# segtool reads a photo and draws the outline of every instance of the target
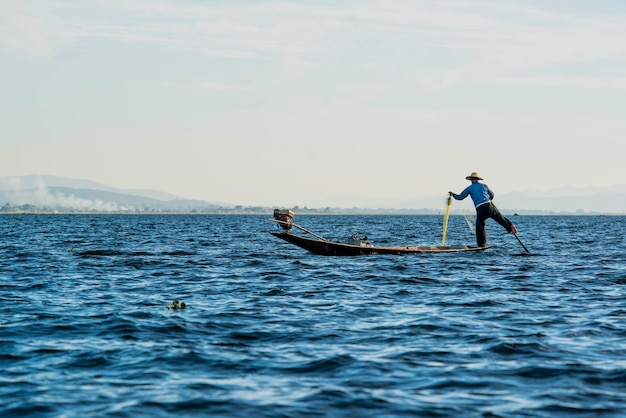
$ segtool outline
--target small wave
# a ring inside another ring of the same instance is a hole
[[[506,343],[501,343],[489,348],[489,351],[496,354],[508,356],[528,355],[535,354],[542,354],[554,352],[552,348],[546,345],[539,343],[526,343],[504,342]]]
[[[304,362],[303,362],[295,366],[286,367],[282,370],[298,374],[311,374],[315,375],[332,373],[336,373],[344,369],[348,368],[358,361],[355,358],[347,354],[342,354],[340,355],[332,356],[327,358]]]
[[[595,385],[603,385],[608,383],[617,384],[621,389],[626,382],[626,369],[623,368],[614,370],[607,371],[603,371],[599,373],[596,371],[593,375],[584,378],[585,382]]]
[[[92,351],[88,352],[84,352],[77,355],[72,355],[69,359],[63,366],[67,368],[92,369],[96,369],[105,367],[111,364],[110,363],[106,356],[104,352],[95,352]]]
[[[166,251],[161,253],[160,255],[165,256],[184,257],[197,255],[197,252],[188,251],[182,250],[177,250],[173,251]]]
[[[75,251],[73,254],[79,257],[107,257],[118,256],[126,254],[122,252],[117,250],[85,250],[83,251]]]
[[[286,294],[285,289],[281,288],[275,288],[277,289],[272,289],[264,294],[263,296],[267,297],[272,296],[281,296]]]

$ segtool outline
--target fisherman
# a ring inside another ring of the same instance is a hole
[[[472,183],[459,194],[450,191],[449,195],[453,197],[457,200],[464,200],[468,195],[472,198],[476,211],[476,233],[477,245],[484,248],[487,244],[487,238],[486,234],[485,223],[488,218],[492,218],[506,229],[508,233],[517,234],[517,230],[514,224],[508,219],[502,215],[492,202],[494,194],[490,188],[486,184],[478,182],[483,179],[475,171],[465,178]]]

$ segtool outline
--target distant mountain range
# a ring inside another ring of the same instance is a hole
[[[214,211],[221,207],[230,205],[207,201],[184,199],[171,194],[153,190],[117,189],[92,181],[54,176],[30,175],[30,176],[0,177],[0,210],[5,212],[26,211],[115,212],[181,212]]]
[[[249,207],[218,202],[185,199],[171,194],[153,190],[117,189],[94,181],[53,176],[31,175],[30,176],[0,177],[0,212],[103,212],[164,213],[269,213],[273,208]],[[616,185],[611,187],[597,188],[578,188],[569,186],[547,191],[531,191],[498,195],[494,201],[503,212],[510,214],[548,214],[552,213],[575,214],[626,214],[626,185]],[[367,207],[347,209],[331,208],[310,209],[298,208],[298,213],[408,213],[431,214],[442,213],[445,208],[446,196],[431,196],[414,200],[384,204],[379,206],[370,202]],[[470,199],[461,202],[453,201],[452,213],[474,213]]]

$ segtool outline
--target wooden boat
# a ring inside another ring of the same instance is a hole
[[[367,238],[361,239],[352,239],[347,243],[336,242],[330,241],[292,222],[293,212],[289,211],[279,211],[278,209],[274,211],[274,219],[269,219],[276,222],[282,227],[283,231],[279,232],[269,232],[274,236],[318,255],[335,256],[349,256],[390,254],[399,255],[403,254],[444,253],[482,251],[492,247],[482,247],[461,245],[445,246],[377,246],[370,244]],[[292,226],[314,236],[314,238],[305,237],[291,232]]]
[[[274,236],[318,255],[337,256],[352,256],[363,255],[386,254],[393,254],[397,255],[415,253],[444,253],[455,252],[482,251],[492,247],[481,247],[461,245],[447,246],[388,246],[358,245],[328,241],[300,236],[290,232],[269,232]]]

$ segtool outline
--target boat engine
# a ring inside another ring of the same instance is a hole
[[[274,219],[278,221],[279,225],[286,231],[289,231],[292,227],[292,221],[294,214],[294,212],[290,210],[286,210],[274,209]]]
[[[353,233],[346,241],[347,244],[361,246],[372,246],[371,242],[369,241],[367,236],[362,236],[361,233]]]

